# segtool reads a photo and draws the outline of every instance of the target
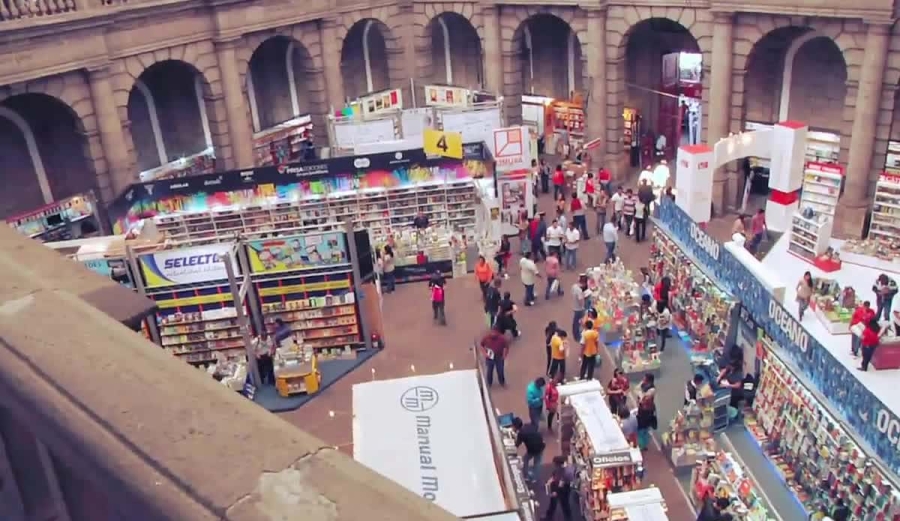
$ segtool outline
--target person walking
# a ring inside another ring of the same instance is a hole
[[[580,242],[582,237],[580,232],[574,221],[573,221],[565,232],[564,238],[565,254],[565,268],[568,270],[575,270],[577,263],[577,254]]]
[[[623,207],[622,211],[626,236],[631,236],[633,231],[632,226],[633,225],[636,211],[636,205],[638,201],[631,188],[626,190],[623,202]]]
[[[433,321],[437,322],[439,325],[446,326],[447,324],[445,309],[445,285],[436,283],[431,285],[430,289],[431,301],[433,312]]]
[[[556,168],[552,176],[553,188],[554,192],[553,193],[554,200],[558,199],[562,196],[564,196],[565,188],[565,174],[561,164],[556,166]]]
[[[572,486],[575,480],[575,473],[574,469],[566,465],[566,458],[563,456],[555,456],[552,461],[551,476],[547,483],[546,487],[549,493],[550,500],[547,511],[544,517],[544,521],[553,521],[558,505],[563,515],[564,521],[573,521],[573,516],[570,501]]]
[[[489,388],[493,383],[494,372],[496,371],[498,381],[501,387],[506,387],[505,374],[505,360],[508,354],[509,348],[509,342],[504,334],[499,327],[494,327],[481,339],[481,345],[485,359],[486,381]]]
[[[594,329],[594,323],[589,319],[585,324],[585,329],[582,334],[581,343],[582,349],[581,364],[579,377],[583,380],[592,380],[598,359],[599,351],[600,337],[599,332]]]
[[[595,231],[597,236],[602,236],[602,231],[607,219],[608,213],[608,209],[610,205],[610,200],[609,196],[605,190],[601,190],[594,199],[594,208],[596,219],[596,224]]]
[[[609,263],[616,260],[616,247],[618,239],[618,228],[611,220],[604,225],[603,232],[603,238],[606,248],[606,255],[604,259],[604,263]]]
[[[572,329],[573,338],[578,339],[580,338],[581,325],[585,315],[586,310],[587,288],[587,275],[580,275],[578,281],[572,285],[571,291],[573,308]]]
[[[647,450],[650,440],[650,430],[658,428],[658,423],[655,402],[655,388],[650,388],[641,396],[638,407],[637,414],[638,440],[638,446],[642,451]]]
[[[487,289],[485,296],[484,307],[488,322],[488,326],[493,328],[497,323],[497,317],[502,299],[502,295],[500,290],[502,283],[501,278],[495,278]]]
[[[890,320],[890,314],[894,297],[898,294],[898,287],[896,281],[884,274],[880,274],[872,288],[876,296],[876,308],[875,317],[880,320],[883,315],[883,320]]]
[[[622,228],[624,204],[626,195],[623,187],[620,186],[615,194],[611,195],[611,201],[613,204],[613,209],[614,211],[613,218],[618,230]]]
[[[523,464],[522,470],[526,480],[533,482],[535,480],[540,468],[545,447],[545,443],[542,436],[539,431],[538,425],[534,424],[524,424],[521,418],[517,417],[513,419],[513,429],[516,435],[516,447],[525,446],[525,453],[522,458]]]
[[[796,298],[798,305],[798,316],[800,321],[802,321],[805,311],[808,309],[813,292],[813,280],[810,272],[806,271],[801,279],[798,283],[796,289],[797,294]]]
[[[551,378],[545,387],[544,398],[544,406],[546,411],[548,431],[553,432],[553,422],[558,412],[558,407],[560,396],[558,389],[558,385],[560,381],[559,377],[555,378]]]
[[[511,244],[509,238],[504,235],[501,239],[499,246],[494,258],[497,265],[497,276],[501,276],[505,279],[508,278],[508,262],[511,257]]]
[[[572,213],[572,222],[585,240],[589,239],[587,227],[587,223],[584,205],[583,203],[577,194],[573,192],[571,197],[570,210]]]
[[[567,332],[558,329],[551,338],[550,342],[551,354],[551,361],[548,374],[551,378],[555,378],[559,375],[560,380],[565,379],[566,363],[566,358],[568,347]]]
[[[560,261],[555,253],[551,253],[547,258],[544,268],[545,272],[546,282],[545,300],[549,300],[553,293],[561,297],[564,293],[561,283],[559,279],[560,275]]]
[[[547,251],[548,255],[555,252],[560,259],[562,259],[562,246],[565,235],[565,230],[559,223],[559,219],[554,219],[549,227],[546,231],[545,240],[547,247]]]
[[[550,168],[542,158],[540,161],[540,178],[541,190],[543,194],[548,194],[550,191],[549,187],[550,185]]]
[[[751,220],[751,226],[752,238],[747,245],[747,249],[754,254],[758,253],[759,248],[765,237],[767,232],[767,227],[764,209],[759,209]]]
[[[517,338],[520,336],[515,315],[518,310],[518,308],[511,298],[510,292],[504,292],[500,303],[498,312],[495,323],[503,333],[511,331],[513,338]]]
[[[615,414],[620,411],[627,410],[627,397],[630,387],[630,383],[622,368],[615,368],[613,376],[607,386],[607,391],[610,409]]]
[[[532,259],[531,253],[526,253],[520,260],[520,279],[525,289],[524,306],[533,306],[535,303],[535,287],[536,279],[541,277],[538,267]]]
[[[543,412],[544,394],[544,390],[546,385],[546,380],[542,377],[538,377],[527,385],[526,392],[526,398],[529,414],[529,420],[532,425],[540,426]]]
[[[857,369],[866,372],[873,356],[880,342],[880,335],[881,327],[877,319],[870,320],[863,332],[861,340],[862,356],[861,366]]]
[[[383,277],[382,280],[384,293],[392,293],[395,289],[396,280],[395,277],[395,257],[393,249],[390,245],[386,245],[381,256]]]
[[[642,201],[640,197],[637,197],[635,205],[635,216],[634,220],[635,238],[635,242],[639,243],[644,241],[646,237],[647,222],[649,218],[650,208],[650,204]]]
[[[479,255],[478,259],[475,266],[475,275],[480,287],[482,299],[486,302],[487,291],[495,276],[493,268],[483,255]]]
[[[535,259],[539,261],[546,258],[547,253],[545,249],[544,243],[547,233],[547,226],[544,212],[539,212],[529,225],[529,238],[531,242],[531,246],[530,250]],[[527,252],[523,251],[523,255]]]
[[[664,352],[666,344],[666,341],[670,334],[671,322],[671,313],[665,302],[660,301],[656,303],[656,314],[657,340],[659,352]]]
[[[855,309],[851,318],[850,324],[851,332],[857,324],[862,324],[864,328],[869,323],[876,318],[875,311],[872,309],[869,301],[865,301]],[[861,346],[861,337],[856,334],[851,334],[851,351],[853,357],[858,357]]]

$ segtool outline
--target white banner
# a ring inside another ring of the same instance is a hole
[[[216,244],[183,249],[162,251],[150,254],[142,255],[138,259],[145,282],[145,287],[150,288],[199,283],[222,280],[228,280],[225,264],[221,261],[231,253],[233,248],[232,244]],[[233,263],[236,273],[238,268],[236,263]]]
[[[500,108],[492,109],[476,110],[457,112],[443,112],[441,116],[442,120],[442,130],[450,132],[461,132],[464,143],[484,142],[490,147],[493,137],[493,130],[502,127]]]
[[[419,376],[353,385],[353,438],[355,459],[379,473],[440,506],[459,518],[507,511],[494,459],[490,436],[475,369],[428,376]]]
[[[530,133],[528,127],[524,126],[501,128],[494,129],[492,133],[493,137],[489,143],[495,162],[497,172],[508,172],[516,170],[526,170],[531,168],[531,160]]]
[[[374,120],[362,121],[334,122],[333,129],[334,127],[335,146],[344,149],[354,149],[356,146],[384,141],[393,141],[398,139],[395,129],[393,119],[389,118]]]
[[[403,110],[401,114],[401,122],[402,132],[404,140],[415,141],[418,143],[414,148],[421,148],[424,130],[434,128],[434,116],[432,108],[415,108]]]

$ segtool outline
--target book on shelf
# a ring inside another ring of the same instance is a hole
[[[810,261],[823,254],[828,249],[832,233],[833,220],[830,214],[807,211],[805,215],[797,211],[792,217],[789,251]]]
[[[880,175],[876,185],[873,204],[872,213],[868,235],[869,239],[892,241],[900,241],[900,174],[885,172]]]
[[[843,168],[837,164],[810,162],[805,166],[799,210],[804,215],[810,208],[814,213],[826,215],[833,219],[840,194],[844,173]]]
[[[186,362],[193,363],[211,363],[216,361],[216,352],[221,352],[227,356],[240,355],[246,352],[240,325],[237,321],[237,313],[233,307],[221,307],[223,308],[189,312],[171,312],[161,311],[155,315],[162,347]]]

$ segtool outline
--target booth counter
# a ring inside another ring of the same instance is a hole
[[[7,224],[22,234],[44,242],[60,241],[77,239],[100,232],[103,228],[97,214],[97,206],[96,199],[93,193],[88,192],[63,199],[28,212],[10,217],[5,219]]]

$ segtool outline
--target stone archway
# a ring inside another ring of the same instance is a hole
[[[45,94],[27,93],[10,96],[0,104],[0,154],[4,159],[2,182],[7,189],[0,194],[0,217],[5,217],[29,211],[52,202],[97,188],[97,179],[92,167],[88,143],[81,120],[72,108],[57,98]]]
[[[264,41],[255,49],[248,63],[248,69],[246,77],[247,93],[254,132],[258,132],[298,116],[312,112],[314,103],[310,95],[310,83],[314,74],[312,57],[306,47],[301,42],[286,36],[275,36]]]
[[[473,24],[463,15],[453,12],[443,12],[433,17],[426,26],[424,32],[428,42],[427,50],[424,55],[426,65],[423,78],[427,83],[454,85],[474,89],[482,88],[484,83],[484,75],[481,39]]]
[[[130,91],[127,104],[127,110],[137,163],[138,171],[143,172],[183,158],[214,150],[210,121],[207,108],[205,82],[199,71],[192,65],[183,61],[171,59],[154,63],[141,72]]]
[[[767,33],[754,44],[747,57],[744,73],[744,120],[759,123],[772,124],[782,120],[780,110],[786,56],[789,48],[799,39],[815,33],[808,28],[787,26],[777,28]]]
[[[398,51],[393,35],[386,24],[374,18],[366,18],[357,21],[350,27],[342,41],[340,65],[345,94],[350,100],[365,94],[385,90],[392,86],[390,55]]]
[[[848,72],[847,66],[843,53],[834,40],[817,32],[809,31],[795,38],[785,51],[779,103],[779,120],[797,120],[806,122],[811,129],[829,131],[840,135],[844,125],[844,108],[846,103]]]
[[[536,13],[523,20],[515,30],[512,41],[513,60],[517,62],[521,78],[518,93],[540,95],[562,100],[569,100],[573,93],[582,91],[584,87],[584,70],[582,56],[581,40],[575,31],[567,21],[552,13]]]

